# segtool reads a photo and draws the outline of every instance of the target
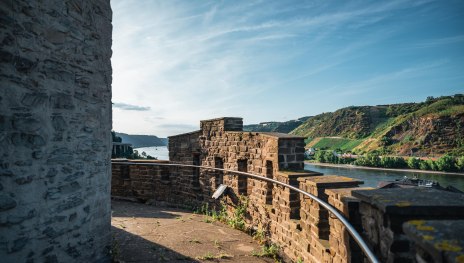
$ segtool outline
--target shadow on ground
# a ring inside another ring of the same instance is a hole
[[[261,251],[261,246],[250,236],[240,231],[231,228],[219,222],[212,222],[203,215],[194,214],[190,211],[173,208],[158,207],[144,204],[124,201],[112,200],[112,231],[114,239],[114,247],[116,262],[239,262],[273,262],[271,258],[258,257],[254,256],[256,251]]]
[[[152,242],[140,236],[135,235],[124,230],[113,226],[112,228],[113,240],[113,250],[115,262],[185,262],[201,262],[199,261],[179,253],[159,244]]]
[[[112,217],[126,217],[149,218],[154,218],[173,219],[179,217],[184,210],[179,209],[175,208],[168,208],[164,209],[162,208],[152,209],[148,209],[150,206],[139,203],[134,202],[117,200],[112,200]],[[138,206],[127,206],[132,203],[133,204],[138,204]]]

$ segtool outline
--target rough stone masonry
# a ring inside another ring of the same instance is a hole
[[[464,212],[464,195],[450,192],[424,188],[406,189],[401,188],[383,189],[359,188],[362,181],[342,176],[322,174],[303,170],[304,138],[275,133],[244,132],[242,119],[227,117],[201,121],[199,131],[169,137],[169,147],[170,161],[134,161],[114,160],[112,172],[112,196],[162,205],[168,204],[183,207],[210,207],[227,213],[227,220],[241,218],[245,223],[245,228],[256,231],[258,238],[278,245],[280,254],[286,262],[344,263],[353,262],[368,262],[360,248],[342,223],[314,200],[277,185],[237,175],[233,172],[228,172],[173,166],[173,164],[201,165],[206,167],[253,173],[295,186],[327,202],[340,212],[362,236],[381,262],[464,262],[464,251],[462,247],[462,232],[458,233],[446,229],[461,229]],[[226,184],[228,188],[218,202],[210,197],[220,184]],[[446,255],[446,260],[439,258]]]
[[[80,0],[43,0],[39,1],[14,0],[0,2],[0,188],[0,262],[109,262],[108,249],[110,242],[110,215],[111,91],[111,54],[112,14],[109,0],[84,1]]]

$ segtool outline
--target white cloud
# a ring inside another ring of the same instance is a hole
[[[116,108],[123,110],[138,111],[146,111],[150,110],[150,107],[146,107],[142,106],[134,105],[123,103],[119,103],[115,102],[114,104],[113,102],[113,107]]]

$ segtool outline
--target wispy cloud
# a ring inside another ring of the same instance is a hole
[[[136,111],[146,111],[150,110],[150,107],[146,107],[142,106],[134,105],[123,103],[113,103],[113,107],[116,108],[123,110]]]

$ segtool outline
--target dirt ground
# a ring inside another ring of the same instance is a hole
[[[116,262],[275,262],[272,258],[252,256],[254,252],[261,252],[261,246],[250,236],[245,233],[231,228],[219,222],[209,222],[204,215],[195,214],[189,211],[172,208],[159,207],[133,202],[112,200],[112,214],[113,254]]]

